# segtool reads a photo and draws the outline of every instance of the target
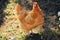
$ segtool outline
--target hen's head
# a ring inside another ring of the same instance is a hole
[[[37,2],[33,2],[33,6],[34,8],[37,7]]]

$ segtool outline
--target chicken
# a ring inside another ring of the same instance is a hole
[[[16,14],[20,22],[20,25],[23,30],[28,33],[30,31],[34,32],[33,33],[37,32],[35,33],[42,31],[41,28],[42,30],[42,26],[44,22],[44,19],[42,11],[38,5],[37,2],[33,2],[33,6],[32,11],[28,12],[28,9],[27,11],[23,9],[23,7],[19,4],[17,3],[15,8],[16,12]]]

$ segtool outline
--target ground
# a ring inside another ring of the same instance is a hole
[[[43,27],[45,31],[42,33],[36,34],[32,34],[25,36],[24,32],[22,31],[24,30],[21,30],[19,21],[17,19],[15,15],[15,10],[16,0],[8,0],[10,1],[6,0],[6,1],[1,0],[0,3],[0,7],[1,5],[0,10],[0,40],[10,40],[8,39],[15,40],[25,40],[23,39],[28,40],[60,40],[59,36],[60,34],[60,29],[59,31],[60,28],[57,26],[60,24],[60,20],[59,22],[58,19],[57,12],[60,10],[59,5],[59,1],[57,0],[58,1],[54,0],[56,1],[52,0],[45,0],[47,1],[39,0],[41,1],[37,0],[33,0],[33,1],[37,1],[43,12],[44,16],[45,23],[44,23]],[[25,1],[21,2],[21,6],[22,4],[24,8],[25,6],[28,11],[28,9],[31,10],[32,8],[32,1],[31,0],[27,2]],[[18,1],[18,3],[19,3],[19,2]]]

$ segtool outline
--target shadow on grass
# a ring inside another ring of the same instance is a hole
[[[9,2],[8,0],[0,0],[0,27],[3,23],[4,17],[5,17],[5,13],[3,11],[6,7]]]
[[[25,40],[41,40],[42,38],[42,36],[38,34],[31,33],[31,34],[26,36]]]

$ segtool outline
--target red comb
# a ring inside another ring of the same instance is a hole
[[[37,4],[37,2],[33,2],[33,4]]]

